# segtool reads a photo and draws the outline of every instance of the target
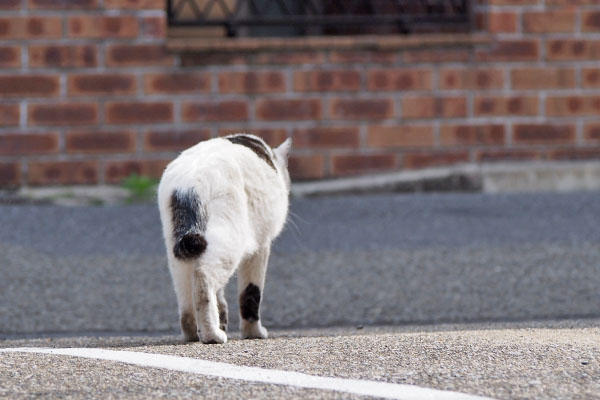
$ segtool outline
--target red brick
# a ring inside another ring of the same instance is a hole
[[[596,160],[600,159],[600,147],[593,148],[582,148],[560,149],[550,151],[547,153],[549,159],[560,160]]]
[[[498,125],[486,124],[484,125],[445,125],[441,127],[440,134],[440,144],[443,146],[465,146],[488,145],[503,145],[505,142],[505,130],[503,125]]]
[[[500,6],[509,5],[520,6],[537,4],[541,1],[539,0],[479,0],[479,3],[488,5],[495,5]]]
[[[396,168],[396,156],[393,154],[354,154],[352,155],[334,155],[332,158],[332,173],[335,175],[342,175],[357,174],[390,170]]]
[[[0,77],[0,95],[3,97],[54,97],[59,95],[60,88],[59,85],[59,76],[39,75],[5,75]]]
[[[513,141],[517,144],[564,144],[573,143],[575,140],[575,129],[574,125],[542,124],[518,124],[513,127]]]
[[[539,110],[537,97],[529,96],[512,96],[508,97],[504,96],[477,96],[474,101],[474,112],[475,116],[500,116],[504,115],[509,116],[516,116],[537,115]]]
[[[49,154],[58,152],[59,146],[58,137],[57,133],[5,133],[0,135],[0,155],[7,156],[17,156],[30,155]]]
[[[14,126],[19,124],[20,118],[20,108],[18,104],[0,104],[0,126]]]
[[[297,71],[294,75],[294,90],[302,92],[315,91],[319,92],[332,91],[357,91],[360,87],[360,72],[352,70],[323,70],[319,71]]]
[[[205,72],[191,72],[175,73],[147,74],[144,79],[145,94],[176,93],[206,93],[211,91],[211,85],[210,74]]]
[[[252,58],[249,54],[233,53],[205,53],[200,52],[196,53],[184,53],[180,54],[181,66],[186,67],[192,67],[218,65],[220,66],[229,65],[242,65],[246,66],[252,64]]]
[[[28,0],[28,7],[31,9],[49,9],[53,10],[60,9],[64,10],[81,9],[93,9],[98,8],[98,0]]]
[[[586,142],[600,142],[600,123],[591,123],[584,126],[584,137]]]
[[[575,12],[571,9],[537,12],[525,12],[523,15],[523,28],[524,32],[533,33],[548,33],[569,32],[573,32],[575,28]]]
[[[511,87],[515,89],[548,89],[571,88],[575,87],[575,70],[572,68],[552,68],[547,66],[538,68],[531,67],[523,68],[516,68],[511,71]]]
[[[416,118],[430,118],[441,117],[445,118],[462,117],[466,116],[466,97],[404,97],[402,100],[402,117],[407,119]]]
[[[357,127],[317,127],[306,129],[296,129],[293,134],[293,144],[294,148],[343,148],[347,147],[354,148],[359,146],[359,131]]]
[[[403,53],[402,60],[407,63],[433,63],[456,62],[466,62],[470,60],[471,56],[471,52],[466,50],[460,49],[420,49],[418,50],[408,50]]]
[[[0,4],[0,10],[17,10],[21,8],[21,0],[3,0]],[[1,186],[1,181],[0,184]]]
[[[469,154],[465,150],[460,152],[438,152],[416,153],[408,153],[403,155],[403,167],[409,169],[415,169],[426,168],[461,163],[469,162]]]
[[[367,75],[368,87],[369,90],[377,91],[381,90],[386,91],[423,90],[427,90],[432,88],[433,73],[431,69],[390,69],[388,70],[370,70]]]
[[[487,15],[487,30],[491,33],[513,33],[517,32],[517,14],[514,12],[492,12]]]
[[[20,47],[16,46],[0,46],[0,68],[17,68],[21,66],[21,51]]]
[[[534,61],[538,60],[540,55],[540,44],[538,40],[522,40],[499,40],[492,45],[490,49],[482,49],[476,52],[476,58],[478,61],[497,62]]]
[[[219,136],[224,136],[239,133],[249,133],[261,137],[266,143],[272,147],[276,147],[285,141],[287,137],[287,133],[286,129],[270,128],[250,128],[246,129],[234,128],[223,128],[219,130]]]
[[[122,9],[143,10],[152,9],[163,10],[165,6],[165,0],[104,0],[104,4],[105,8],[112,9]]]
[[[474,30],[477,31],[487,32],[488,31],[489,19],[489,12],[478,12],[476,13],[475,13],[473,18]]]
[[[138,36],[138,25],[137,18],[133,16],[108,16],[86,15],[73,16],[68,18],[68,36],[75,38],[132,38]]]
[[[311,155],[309,156],[291,156],[288,160],[288,170],[292,179],[296,180],[319,179],[324,177],[324,167],[325,163],[322,155]]]
[[[62,35],[62,21],[60,17],[26,17],[14,16],[8,17],[0,18],[0,39],[34,39],[38,38],[43,39],[60,38]]]
[[[258,99],[256,102],[256,114],[258,120],[318,120],[322,118],[321,103],[320,99]]]
[[[570,39],[549,39],[546,43],[546,55],[547,59],[552,61],[585,60],[593,60],[600,59],[600,40]]]
[[[93,45],[29,45],[29,65],[32,67],[50,67],[71,68],[94,67],[98,66],[97,57],[97,48]]]
[[[168,102],[140,102],[135,101],[131,102],[110,102],[106,104],[106,119],[108,123],[123,124],[141,124],[164,123],[173,121],[173,104]]]
[[[541,158],[541,154],[537,151],[525,150],[509,150],[502,149],[498,150],[485,150],[477,151],[476,156],[476,160],[479,162],[512,161],[516,161],[535,160]]]
[[[550,116],[584,116],[588,115],[593,116],[600,114],[600,96],[551,96],[546,99],[546,113]]]
[[[354,99],[338,98],[336,99],[332,99],[330,107],[330,115],[335,119],[339,119],[358,120],[363,119],[367,120],[378,119],[386,119],[394,116],[394,104],[391,98]]]
[[[546,4],[548,5],[557,6],[569,6],[590,5],[598,5],[598,0],[546,0]]]
[[[582,32],[600,32],[600,11],[586,11],[582,10],[582,14],[581,18],[582,24]]]
[[[106,163],[105,172],[105,182],[113,184],[120,183],[129,176],[133,174],[159,179],[170,160],[131,160],[129,161],[112,161]]]
[[[33,162],[28,165],[28,183],[31,185],[55,185],[78,184],[94,184],[98,183],[98,163],[94,161],[57,161],[53,162]]]
[[[74,96],[112,95],[118,95],[135,94],[136,90],[135,75],[113,74],[89,74],[81,75],[68,75],[68,91],[69,95]]]
[[[143,17],[141,21],[141,35],[145,37],[160,38],[165,38],[167,29],[167,19],[163,16],[152,16],[148,17]]]
[[[245,101],[233,100],[225,100],[223,101],[196,101],[183,103],[182,110],[183,120],[187,122],[214,122],[221,121],[225,122],[236,121],[244,121],[248,119],[248,106]]]
[[[227,72],[219,73],[218,80],[219,91],[222,93],[242,93],[249,94],[285,92],[286,88],[284,75],[280,72],[276,71],[270,71],[268,72]]]
[[[430,147],[434,145],[433,127],[429,125],[410,125],[406,126],[371,126],[368,130],[368,138],[367,142],[369,147],[387,148],[396,147],[400,148],[421,147]]]
[[[307,51],[305,52],[265,52],[257,54],[253,59],[253,63],[257,64],[276,65],[292,65],[315,64],[320,64],[325,61],[323,52],[317,52]]]
[[[97,104],[89,103],[56,103],[51,104],[30,104],[29,107],[28,123],[31,125],[62,125],[66,126],[73,125],[85,125],[96,124],[98,121],[98,113]]]
[[[382,64],[392,64],[398,59],[398,53],[393,51],[392,52],[384,51],[334,51],[330,53],[329,60],[331,63],[352,64],[363,64],[367,63]]]
[[[504,83],[503,71],[499,69],[466,69],[446,68],[439,71],[439,85],[441,89],[453,90],[460,89],[498,89],[503,87]]]
[[[19,186],[21,183],[21,174],[20,165],[17,163],[0,163],[0,187],[6,188]]]
[[[197,129],[184,131],[180,130],[154,131],[144,132],[144,151],[149,152],[165,152],[180,151],[193,146],[202,141],[210,139],[211,135],[210,130],[206,129]]]
[[[600,68],[582,68],[582,88],[600,88]]]
[[[67,153],[81,153],[85,154],[104,153],[133,153],[136,149],[136,133],[131,131],[110,132],[104,131],[75,131],[66,133],[66,149]]]
[[[167,52],[164,46],[151,44],[141,44],[137,45],[112,45],[107,48],[106,53],[106,63],[108,67],[131,66],[138,66],[142,67],[153,66],[172,66],[175,62],[175,56]]]

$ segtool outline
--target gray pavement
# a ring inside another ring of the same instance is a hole
[[[388,194],[295,199],[292,203],[290,224],[274,245],[263,305],[263,317],[266,327],[283,328],[482,321],[527,320],[600,316],[600,196],[598,192],[561,194]],[[74,333],[99,334],[132,332],[175,333],[178,327],[175,300],[168,275],[156,206],[148,205],[85,207],[36,206],[30,205],[0,205],[0,338]],[[235,284],[230,284],[228,292],[232,317],[230,329],[237,329]]]
[[[92,207],[67,207],[47,205],[0,205],[0,347],[93,347],[173,355],[322,376],[398,383],[505,399],[600,399],[600,192],[559,194],[387,194],[294,199],[289,225],[273,247],[262,317],[272,336],[262,341],[238,340],[234,284],[229,285],[231,341],[224,345],[182,344],[178,332],[175,300],[167,270],[157,211],[153,204]],[[241,381],[105,361],[50,355],[0,352],[0,398],[159,398],[352,399],[360,397],[345,393]]]
[[[150,337],[73,338],[9,341],[3,347],[31,346],[54,347],[93,347],[189,357],[238,365],[300,372],[313,375],[399,383],[504,399],[600,399],[600,320],[538,324],[489,324],[406,328],[398,327],[365,328],[358,331],[351,328],[273,331],[273,337],[266,340],[233,340],[224,345],[181,344],[179,338],[172,336]],[[11,398],[192,398],[221,399],[225,398],[354,399],[359,397],[344,393],[214,378],[162,369],[142,367],[113,362],[49,355],[13,353],[0,353],[0,397]]]

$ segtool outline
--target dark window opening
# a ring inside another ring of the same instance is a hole
[[[167,7],[169,26],[178,27],[184,26],[221,29],[224,36],[233,37],[330,35],[397,34],[417,33],[469,32],[470,20],[469,0],[168,0]]]

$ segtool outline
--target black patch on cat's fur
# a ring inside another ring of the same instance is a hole
[[[274,169],[276,170],[276,168],[271,157],[271,155],[268,149],[263,142],[257,139],[247,135],[238,135],[234,136],[229,136],[225,138],[235,144],[243,145],[253,151],[258,157],[262,159]]]
[[[185,190],[177,190],[172,193],[170,206],[171,210],[174,230],[175,244],[173,250],[175,257],[181,259],[187,259],[197,257],[206,249],[207,243],[203,235],[206,229],[206,214],[198,196],[193,188]]]
[[[242,318],[251,322],[259,320],[259,307],[260,303],[261,295],[259,287],[253,284],[254,283],[249,283],[248,285],[240,295],[240,310]]]

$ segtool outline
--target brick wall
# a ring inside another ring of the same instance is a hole
[[[167,52],[164,0],[1,0],[0,5],[0,186],[117,183],[133,172],[158,177],[166,164],[180,150],[201,140],[238,131],[256,132],[274,145],[291,135],[295,146],[289,166],[295,179],[312,179],[467,162],[488,162],[501,160],[572,159],[600,158],[600,0],[493,0],[475,5],[477,31],[490,33],[491,42],[472,46],[462,44],[380,51],[341,50],[215,54]]]

